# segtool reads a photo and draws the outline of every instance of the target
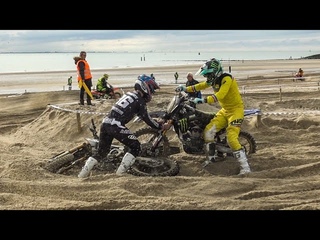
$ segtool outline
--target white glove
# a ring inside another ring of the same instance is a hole
[[[186,87],[184,85],[180,85],[174,90],[177,92],[183,92],[181,91],[185,92],[186,91]]]
[[[195,104],[204,103],[205,101],[205,99],[203,98],[194,98],[193,101]]]

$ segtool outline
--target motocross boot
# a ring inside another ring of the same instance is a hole
[[[215,162],[216,155],[215,154],[215,143],[207,143],[205,147],[206,147],[207,159],[208,160],[212,162]]]
[[[95,158],[91,157],[89,157],[86,162],[81,171],[78,175],[78,178],[84,178],[88,176],[93,167],[97,164],[98,164],[98,162]]]
[[[242,149],[234,152],[233,153],[234,156],[240,164],[240,171],[239,175],[241,175],[246,174],[251,172],[250,167],[248,163],[248,159],[247,159],[245,151]]]
[[[204,167],[211,163],[216,161],[215,148],[215,143],[211,143],[213,142],[209,143],[206,143],[205,146],[206,160],[203,164],[203,168]]]
[[[121,175],[127,172],[128,169],[134,164],[135,160],[135,158],[131,153],[127,152],[124,156],[116,172],[117,175]]]

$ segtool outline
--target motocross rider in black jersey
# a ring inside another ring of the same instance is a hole
[[[110,150],[113,139],[116,139],[130,149],[124,156],[121,163],[116,172],[117,175],[124,174],[134,162],[136,157],[141,153],[141,145],[136,137],[125,125],[136,116],[138,116],[147,124],[151,127],[157,129],[169,129],[170,125],[166,123],[163,124],[158,122],[151,118],[148,112],[146,103],[150,102],[152,98],[152,95],[148,86],[145,82],[136,79],[134,86],[134,91],[125,93],[114,105],[109,113],[103,120],[100,129],[98,152],[98,156],[89,157],[86,163],[78,177],[87,177],[93,166],[106,157]],[[95,163],[90,165],[89,169],[87,162],[92,161]]]

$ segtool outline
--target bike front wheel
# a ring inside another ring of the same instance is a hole
[[[140,176],[150,176],[154,177],[161,176],[174,176],[178,174],[180,170],[179,164],[175,161],[167,158],[157,158],[156,160],[151,158],[140,158],[138,156],[135,162],[131,168],[129,169],[129,173],[133,175]]]

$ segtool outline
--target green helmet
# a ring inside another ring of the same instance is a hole
[[[201,75],[205,77],[207,77],[208,81],[211,81],[222,74],[223,70],[222,66],[219,60],[218,60],[214,58],[211,59],[205,63],[203,65],[197,72],[195,75]]]

